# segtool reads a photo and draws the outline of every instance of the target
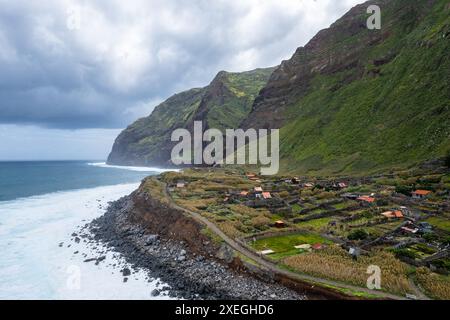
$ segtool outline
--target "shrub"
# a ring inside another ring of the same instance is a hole
[[[290,196],[290,193],[287,191],[283,191],[279,193],[279,196],[282,198],[286,198]]]
[[[432,233],[427,233],[423,235],[423,239],[424,239],[429,242],[434,241],[438,239],[438,236],[436,234]]]
[[[397,185],[395,190],[397,194],[398,193],[403,194],[407,196],[411,196],[412,188],[412,187],[401,185]]]
[[[393,252],[396,256],[397,257],[406,257],[414,260],[415,259],[417,258],[417,254],[410,250],[403,248],[399,249],[394,249]]]
[[[446,270],[447,272],[450,271],[450,260],[448,259],[439,259],[441,260],[436,260],[432,262],[433,265],[438,268]]]
[[[348,239],[351,240],[362,240],[366,239],[369,235],[368,234],[365,230],[361,229],[359,229],[352,232],[348,235]]]
[[[272,221],[268,218],[263,216],[259,216],[251,219],[251,223],[254,228],[261,230],[267,229],[271,222]]]
[[[310,190],[302,190],[301,192],[301,196],[304,197],[311,197],[313,194],[314,193]]]
[[[443,239],[442,243],[445,245],[450,245],[450,236],[447,236],[447,237]]]
[[[386,206],[390,203],[385,199],[378,199],[376,203],[377,203],[377,206]]]
[[[434,273],[431,273],[431,271],[424,267],[416,269],[416,276],[417,280],[422,287],[430,294],[434,297],[447,300],[450,299],[450,286],[449,281],[442,277]]]
[[[329,192],[325,191],[326,192],[322,192],[317,195],[317,198],[320,199],[331,199],[335,197],[335,194],[333,192]]]
[[[445,157],[444,162],[445,160],[445,164],[449,169],[450,167],[450,149],[447,151],[447,155]]]
[[[243,233],[237,229],[233,223],[229,221],[225,221],[227,222],[222,222],[217,224],[220,230],[230,237],[235,238],[239,237],[243,235]]]
[[[382,270],[382,289],[388,291],[402,294],[411,292],[410,286],[406,275],[408,270],[407,265],[395,258],[393,254],[389,252],[376,250],[368,255],[361,255],[356,262],[352,258],[344,249],[332,246],[319,251],[306,254],[302,254],[286,258],[284,261],[285,264],[296,271],[330,279],[347,282],[359,286],[365,287],[367,282],[367,267],[370,265],[378,265]]]

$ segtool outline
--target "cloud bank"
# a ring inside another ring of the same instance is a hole
[[[139,117],[149,114],[155,105],[174,93],[194,87],[206,85],[219,70],[238,71],[276,65],[291,56],[297,47],[305,44],[317,31],[328,26],[360,0],[198,0],[184,1],[180,0],[76,1],[70,0],[12,1],[0,0],[0,124],[35,125],[48,128],[69,129],[100,128],[122,128]]]

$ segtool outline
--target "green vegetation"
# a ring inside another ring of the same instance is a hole
[[[207,93],[208,96],[207,105],[202,107],[207,110],[207,123],[210,128],[216,128],[222,130],[233,128],[238,128],[243,119],[247,117],[250,112],[254,100],[260,91],[266,84],[269,76],[274,68],[258,69],[252,71],[237,73],[220,72],[214,80]],[[210,91],[217,90],[214,86],[215,81],[223,84],[225,88],[218,94]]]
[[[432,208],[444,206],[448,192],[444,185],[450,177],[440,166],[425,169],[414,167],[407,170],[393,171],[386,176],[346,178],[354,190],[369,190],[377,201],[370,208],[352,200],[346,200],[342,196],[348,189],[330,191],[336,178],[321,178],[314,181],[322,186],[310,189],[282,182],[285,178],[275,177],[258,177],[259,182],[250,181],[242,168],[209,168],[187,169],[182,172],[172,172],[161,174],[161,180],[173,186],[180,180],[186,182],[185,188],[171,188],[171,196],[181,206],[197,212],[215,224],[229,237],[242,239],[256,251],[274,250],[266,257],[281,266],[297,272],[318,275],[348,283],[361,285],[365,274],[363,263],[376,262],[389,277],[383,290],[401,294],[410,291],[408,280],[412,267],[400,261],[422,260],[442,251],[443,246],[450,241],[450,236],[447,227],[449,218],[446,213],[434,214]],[[434,228],[424,233],[409,234],[398,228],[407,220],[403,218],[386,218],[380,214],[389,210],[400,209],[404,205],[419,218],[410,228],[420,228],[422,222],[429,222]],[[403,197],[396,201],[395,186],[409,186],[414,184],[436,190],[434,198],[421,201],[411,201]],[[334,245],[349,240],[359,241],[356,245],[362,249],[361,256],[354,260],[347,250]],[[251,192],[254,186],[260,186],[266,191],[272,190],[272,201],[257,200]],[[437,272],[445,273],[450,265],[449,259],[442,258],[433,262]],[[430,278],[422,276],[429,286],[439,280],[439,285],[444,285],[447,278],[437,275]],[[295,249],[296,245],[324,243],[323,249]],[[159,191],[161,183],[155,178],[151,187]],[[373,241],[382,236],[390,237],[388,243]],[[282,219],[284,226],[277,229],[275,222]],[[247,196],[240,195],[241,190],[251,191]],[[358,274],[355,279],[349,279],[354,273]]]
[[[378,265],[383,271],[382,290],[400,294],[412,293],[407,277],[408,269],[406,265],[395,258],[391,253],[383,251],[376,251],[367,256],[361,256],[357,261],[353,260],[347,252],[340,248],[335,246],[329,247],[318,251],[289,257],[283,260],[283,263],[293,270],[303,273],[306,273],[321,277],[345,282],[360,286],[365,288],[367,281],[367,267],[371,265]]]
[[[154,177],[150,177],[145,180],[143,184],[143,189],[153,197],[163,203],[168,203],[169,201],[166,196],[164,190],[164,185]]]
[[[174,95],[155,108],[150,116],[138,120],[122,132],[117,139],[108,160],[109,163],[125,165],[157,165],[166,166],[171,157],[171,150],[174,145],[171,141],[171,135],[174,130],[180,128],[190,128],[195,120],[203,120],[206,126],[220,129],[237,128],[243,119],[249,114],[254,100],[259,91],[263,88],[274,68],[265,68],[247,72],[237,73],[220,72],[208,87],[193,89]]]
[[[224,242],[223,239],[222,239],[209,229],[209,228],[206,227],[201,230],[201,233],[206,236],[210,239],[217,245],[219,245]]]
[[[450,167],[450,148],[447,152],[445,159],[445,164],[449,169]]]
[[[329,217],[325,217],[325,218],[314,219],[309,221],[303,222],[298,223],[297,225],[299,228],[303,228],[310,229],[316,231],[320,231],[328,226],[329,222],[333,219]]]
[[[436,227],[446,231],[449,232],[450,232],[450,219],[445,217],[432,217],[428,219],[427,218],[427,222]]]
[[[450,285],[449,287],[450,280],[450,276],[444,276],[433,273],[426,268],[418,268],[416,272],[416,278],[419,284],[427,291],[430,296],[438,299],[449,300],[450,298]]]
[[[352,232],[348,235],[348,239],[351,240],[362,240],[366,239],[369,235],[366,230],[360,229],[359,229]]]
[[[418,259],[418,254],[412,250],[407,248],[403,248],[401,249],[394,249],[392,250],[396,257],[400,258],[402,257],[406,257],[415,260],[417,257]]]
[[[450,146],[450,114],[448,89],[450,85],[450,63],[449,50],[450,17],[447,0],[436,1],[430,10],[425,1],[395,0],[383,10],[384,34],[389,33],[388,38],[373,45],[361,46],[372,34],[363,28],[352,37],[344,37],[348,31],[341,31],[343,37],[339,37],[340,22],[336,23],[334,33],[336,40],[332,43],[326,43],[322,51],[333,55],[333,59],[342,63],[343,67],[335,66],[336,71],[316,73],[310,81],[302,85],[302,94],[286,110],[288,122],[281,130],[283,168],[287,171],[299,171],[311,174],[324,173],[365,173],[395,166],[404,167],[422,160],[443,156]],[[351,50],[357,57],[358,61],[340,61]],[[307,58],[294,56],[300,66],[310,63]],[[304,57],[317,57],[312,53]]]
[[[299,252],[294,247],[299,245],[306,244],[314,244],[318,243],[325,244],[329,244],[332,242],[319,235],[312,233],[304,232],[304,233],[276,236],[257,240],[251,243],[252,247],[259,251],[269,249],[275,251],[275,253],[280,253],[290,251],[294,251]]]

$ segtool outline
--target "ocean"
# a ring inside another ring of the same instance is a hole
[[[38,161],[34,162],[0,162],[0,299],[59,299],[156,299],[151,296],[151,291],[157,288],[158,279],[147,281],[145,272],[141,271],[132,275],[125,284],[120,270],[112,266],[118,262],[125,263],[120,256],[108,252],[105,261],[99,264],[83,262],[87,258],[94,257],[100,248],[93,248],[83,242],[77,243],[71,241],[71,235],[81,226],[103,214],[108,203],[134,191],[144,177],[157,174],[165,170],[153,168],[118,167],[109,166],[101,162],[85,161]]]

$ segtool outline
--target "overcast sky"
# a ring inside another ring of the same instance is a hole
[[[20,1],[0,0],[0,160],[23,159],[105,159],[119,131],[138,118],[149,114],[157,104],[173,94],[190,88],[207,85],[219,70],[236,71],[278,65],[282,60],[290,58],[296,48],[305,44],[318,31],[328,26],[361,0],[137,0],[82,1],[60,0]]]

